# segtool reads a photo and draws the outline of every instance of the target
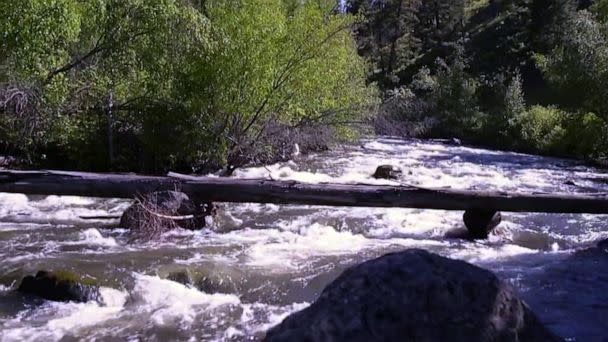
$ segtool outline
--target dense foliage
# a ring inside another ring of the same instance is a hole
[[[324,0],[26,0],[0,3],[0,154],[10,154],[43,166],[88,169],[160,172],[170,169],[197,171],[224,167],[227,172],[250,163],[265,163],[289,157],[297,143],[303,151],[325,148],[334,141],[352,138],[372,120],[378,133],[426,137],[456,137],[469,142],[503,148],[600,160],[608,157],[608,0],[348,0],[344,1]]]
[[[335,11],[335,3],[321,0],[305,2],[274,0],[189,0],[26,0],[0,2],[0,152],[15,154],[46,165],[87,169],[123,169],[158,172],[171,168],[191,170],[225,167],[234,168],[248,163],[271,161],[289,154],[295,141],[309,148],[323,147],[328,142],[322,136],[351,137],[356,131],[351,128],[360,121],[374,103],[376,94],[365,82],[366,65],[358,55],[351,30],[355,17]]]
[[[367,18],[356,26],[359,53],[369,58],[373,68],[369,79],[379,84],[384,100],[376,122],[376,130],[381,133],[428,137],[457,137],[473,143],[538,153],[544,153],[600,160],[608,156],[608,1],[542,0],[467,0],[445,1],[393,0],[349,0],[347,10]]]

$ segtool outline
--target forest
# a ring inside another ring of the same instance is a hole
[[[202,172],[221,169],[228,175],[238,167],[287,159],[295,152],[319,151],[368,133],[423,138],[458,138],[468,144],[603,162],[608,155],[608,0],[455,0],[451,1],[393,0],[304,0],[30,0],[0,2],[0,154],[16,165],[100,171],[132,171],[160,174],[167,171]]]

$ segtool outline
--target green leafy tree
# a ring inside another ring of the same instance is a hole
[[[23,146],[25,150],[46,154],[61,167],[103,169],[112,168],[160,172],[169,168],[190,169],[261,162],[278,153],[272,146],[268,126],[291,131],[304,124],[332,126],[341,138],[353,134],[348,123],[360,121],[365,108],[374,102],[374,89],[365,84],[365,65],[359,56],[350,30],[354,22],[354,17],[336,12],[333,4],[324,1],[294,2],[279,0],[230,1],[226,0],[187,1],[177,0],[107,0],[89,1],[67,0],[28,0],[18,3],[1,2],[0,31],[4,36],[0,58],[0,133],[6,145]],[[24,146],[14,128],[19,126],[23,131],[38,132]]]
[[[198,64],[202,67],[197,73],[212,75],[214,81],[200,86],[213,102],[202,104],[220,112],[220,117],[208,128],[218,139],[218,150],[223,151],[223,162],[233,167],[249,162],[264,161],[259,145],[268,140],[268,123],[284,125],[286,129],[308,124],[339,126],[338,133],[342,136],[349,135],[348,123],[360,120],[364,108],[373,103],[374,89],[365,85],[365,65],[356,52],[356,47],[350,31],[355,18],[344,14],[335,14],[332,3],[316,2],[307,2],[296,7],[286,8],[281,1],[249,1],[241,3],[219,0],[207,2],[206,10],[214,24],[215,39],[223,43],[209,58],[210,62]]]
[[[608,22],[603,21],[599,15],[584,10],[577,13],[568,21],[559,46],[550,55],[537,55],[537,62],[549,80],[560,92],[562,104],[576,110],[582,109],[596,113],[605,120],[608,120],[608,104],[605,100],[608,96]]]

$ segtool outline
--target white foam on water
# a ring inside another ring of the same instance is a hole
[[[26,213],[31,210],[27,196],[20,194],[4,193],[0,193],[0,219],[5,216],[12,215],[22,214]]]
[[[399,148],[393,145],[385,144],[379,141],[372,141],[370,142],[364,143],[363,146],[364,148],[369,150],[386,151],[391,151],[391,152],[395,151]]]
[[[150,318],[156,325],[163,326],[188,325],[193,322],[197,314],[201,309],[210,310],[223,306],[232,305],[239,305],[240,301],[238,297],[234,295],[220,294],[207,294],[181,284],[154,276],[135,274],[136,283],[131,296],[131,305],[137,306],[140,310],[144,310],[150,314]]]
[[[110,237],[104,237],[98,229],[93,228],[89,228],[79,233],[79,237],[81,241],[88,244],[105,246],[112,247],[119,245],[114,238]]]
[[[383,210],[380,217],[376,221],[373,228],[366,233],[366,236],[371,236],[379,238],[386,238],[397,237],[401,235],[421,235],[442,236],[447,231],[455,226],[460,225],[459,220],[461,220],[462,214],[458,212],[454,212],[435,210],[409,209],[402,209],[391,208]]]
[[[247,250],[248,264],[253,266],[276,267],[275,271],[285,268],[298,268],[301,263],[306,261],[312,256],[350,254],[354,250],[360,250],[367,247],[370,241],[363,236],[349,232],[338,232],[332,227],[315,223],[307,227],[300,227],[298,232],[284,231],[277,231],[271,232],[271,237],[269,240],[254,244]]]
[[[262,167],[253,167],[242,169],[237,169],[234,174],[234,176],[239,178],[256,179],[265,178],[263,179],[286,180],[292,180],[307,183],[324,183],[332,181],[332,177],[326,174],[320,173],[315,173],[304,171],[298,171],[293,168],[296,164],[292,163],[279,163]]]
[[[107,222],[107,219],[99,219],[91,221],[86,217],[99,217],[115,215],[125,210],[128,205],[128,201],[120,200],[111,200],[71,196],[47,196],[40,199],[29,199],[26,195],[18,194],[0,193],[0,220],[6,222],[22,223],[53,224],[75,224]]]
[[[490,245],[480,242],[473,243],[468,243],[463,246],[465,248],[451,250],[449,257],[458,259],[462,259],[472,263],[496,260],[517,256],[540,253],[540,251],[512,244]]]
[[[443,255],[476,263],[495,262],[514,257],[568,253],[578,247],[607,237],[606,216],[588,215],[565,217],[519,214],[504,214],[502,223],[486,241],[473,242],[443,238],[452,228],[463,228],[462,212],[452,211],[387,208],[335,208],[315,206],[289,206],[269,204],[227,204],[223,212],[209,228],[198,232],[176,230],[163,235],[163,240],[132,246],[119,246],[119,242],[96,228],[95,222],[82,220],[80,216],[95,216],[120,213],[129,202],[54,196],[30,201],[26,195],[0,194],[0,221],[12,220],[18,224],[0,224],[0,232],[14,240],[12,230],[46,229],[50,226],[23,224],[19,222],[85,223],[89,229],[78,232],[74,242],[74,230],[51,240],[36,240],[28,246],[40,247],[40,253],[19,254],[3,259],[9,265],[33,258],[46,258],[62,253],[61,247],[65,245],[88,244],[113,253],[118,247],[145,254],[148,249],[180,250],[175,263],[185,264],[215,261],[255,270],[262,268],[269,275],[301,277],[310,276],[301,272],[316,261],[337,260],[332,257],[354,260],[404,248],[425,248]],[[259,167],[237,169],[235,177],[292,180],[309,183],[358,183],[395,185],[400,184],[436,188],[529,191],[577,191],[576,187],[563,185],[566,179],[608,192],[608,186],[583,178],[601,179],[607,177],[597,170],[570,165],[568,161],[531,156],[523,154],[444,145],[438,143],[381,138],[364,140],[361,145],[316,155],[301,156],[295,161]],[[124,298],[128,294],[119,291],[102,300],[107,305],[63,303],[45,304],[40,308],[23,312],[8,321],[0,321],[0,341],[55,340],[68,337],[83,338],[86,327],[97,329],[104,324],[115,324],[125,331],[136,333],[156,326],[165,331],[200,328],[210,314],[212,318],[204,327],[217,340],[246,339],[277,324],[288,314],[306,307],[307,302],[279,307],[262,303],[242,303],[236,295],[207,294],[171,281],[135,273],[135,285],[125,305]],[[403,177],[399,182],[371,178],[377,166],[390,163],[403,169]],[[221,314],[234,306],[243,310],[239,317]],[[145,327],[129,327],[143,320],[149,325]],[[86,254],[99,252],[86,250]]]
[[[288,316],[292,313],[303,310],[311,304],[304,302],[302,303],[295,303],[285,306],[277,306],[264,304],[260,303],[246,304],[243,305],[243,312],[237,325],[239,325],[247,328],[247,334],[250,335],[255,333],[264,332],[280,323]],[[267,313],[262,321],[257,317],[256,313],[261,311]],[[242,331],[236,330],[232,332],[244,334],[246,334]]]
[[[96,302],[80,303],[68,303],[48,302],[34,311],[27,310],[22,312],[15,318],[4,323],[0,341],[4,342],[23,341],[58,341],[68,336],[77,336],[81,329],[93,326],[114,318],[123,310],[127,296],[126,292],[102,287],[100,292],[102,304]]]
[[[85,197],[71,196],[61,196],[51,195],[46,197],[42,200],[36,202],[38,206],[43,207],[50,207],[73,206],[71,205],[79,206],[92,205],[98,202],[94,199]]]
[[[13,222],[0,222],[0,231],[4,232],[17,231],[29,231],[47,229],[52,228],[52,225],[45,223],[34,223],[20,224]]]
[[[572,244],[583,245],[587,244],[594,243],[601,240],[608,239],[608,231],[591,231],[587,230],[582,232],[578,234],[562,234],[558,232],[547,232],[548,235],[554,238],[569,242]]]

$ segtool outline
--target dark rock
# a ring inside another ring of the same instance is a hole
[[[324,289],[321,295],[310,307],[289,316],[281,323],[267,332],[265,341],[347,341],[351,342],[390,341],[558,341],[556,337],[542,325],[534,314],[515,294],[511,287],[497,278],[493,273],[462,261],[448,259],[422,250],[413,249],[384,256],[350,268]]]
[[[374,174],[373,175],[374,178],[379,179],[398,179],[402,174],[403,173],[401,169],[395,166],[391,165],[380,165],[382,166],[378,166]]]
[[[244,281],[243,275],[235,272],[208,272],[200,277],[194,286],[201,291],[207,293],[212,294],[216,293],[233,294],[239,293],[242,288],[242,284]]]
[[[607,252],[608,252],[608,239],[605,239],[598,242],[597,246],[598,248]]]
[[[564,183],[564,185],[576,186],[577,184],[572,180],[566,180]]]
[[[162,224],[168,225],[175,224],[181,228],[192,229],[199,229],[205,226],[205,215],[212,215],[213,207],[209,204],[198,204],[193,201],[184,193],[176,191],[162,191],[149,194],[143,197],[141,201],[130,206],[123,214],[120,221],[120,227],[134,230],[138,230],[141,226],[146,224],[145,219],[148,213],[153,212],[161,215],[164,217],[158,217]],[[192,218],[182,219],[172,219],[167,217],[182,217],[185,216],[192,216]],[[142,208],[144,204],[147,208]]]
[[[246,279],[246,275],[237,269],[213,264],[208,264],[195,267],[187,268],[178,268],[170,267],[169,269],[159,270],[159,276],[185,285],[195,287],[201,291],[209,294],[220,293],[229,294],[236,293],[240,293],[244,286]]]
[[[191,274],[186,270],[182,270],[184,271],[176,271],[169,274],[166,279],[179,283],[183,285],[191,285],[193,284],[193,280]]]
[[[99,287],[92,283],[90,279],[81,278],[69,272],[56,272],[38,271],[35,276],[25,276],[17,290],[22,293],[32,295],[49,300],[56,301],[66,301],[85,302],[99,299]]]
[[[470,237],[474,239],[485,239],[494,228],[500,224],[502,218],[501,213],[494,210],[484,209],[471,209],[464,212],[463,219],[466,227],[470,234]]]
[[[466,228],[460,227],[456,227],[456,228],[449,230],[445,233],[444,237],[450,239],[459,239],[472,240],[471,234],[469,232]]]

